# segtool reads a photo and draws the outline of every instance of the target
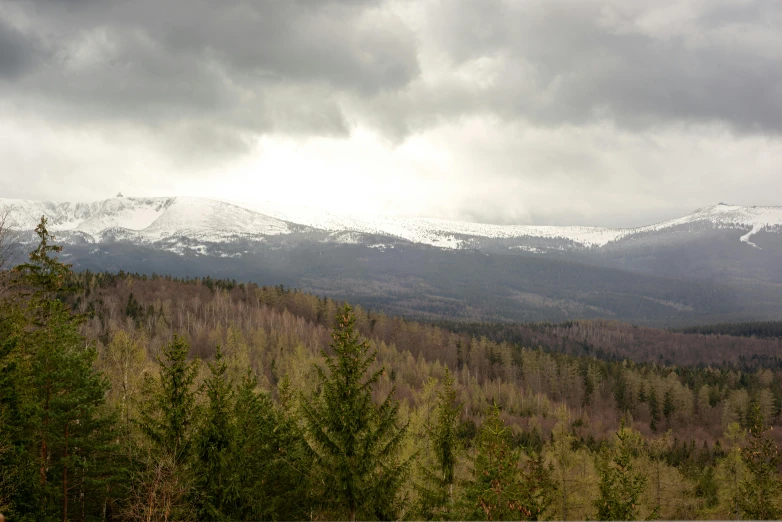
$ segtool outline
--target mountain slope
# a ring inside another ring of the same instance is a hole
[[[782,227],[782,207],[744,207],[721,204],[703,208],[683,217],[644,227],[619,229],[575,226],[541,226],[495,225],[423,218],[361,217],[342,215],[304,208],[283,208],[270,203],[258,204],[220,201],[202,198],[166,198],[114,198],[91,203],[58,203],[39,201],[0,199],[0,207],[11,211],[21,229],[32,230],[42,214],[47,215],[53,230],[82,232],[97,239],[105,231],[118,228],[139,232],[139,238],[149,241],[180,235],[216,242],[229,240],[235,236],[264,236],[292,233],[291,224],[329,232],[346,232],[387,237],[410,242],[446,248],[469,248],[477,241],[488,239],[505,240],[558,240],[570,243],[572,248],[601,247],[627,239],[684,227],[694,231],[706,229],[735,229],[744,232],[738,240],[748,245],[756,246],[750,238],[763,231],[779,232]]]
[[[719,204],[699,210],[687,216],[646,227],[623,229],[541,226],[501,226],[427,219],[345,217],[304,208],[281,208],[272,204],[247,205],[200,198],[117,198],[91,203],[59,203],[0,199],[0,209],[8,209],[29,243],[35,240],[31,232],[42,214],[49,217],[50,227],[68,247],[65,254],[76,268],[167,273],[175,275],[215,275],[272,284],[285,284],[327,295],[349,299],[396,313],[430,318],[445,317],[484,320],[558,320],[585,317],[605,317],[642,323],[675,325],[732,320],[774,320],[782,316],[782,207],[739,207]]]

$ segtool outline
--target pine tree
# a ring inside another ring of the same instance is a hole
[[[545,464],[543,454],[539,452],[534,452],[526,458],[521,470],[521,479],[524,486],[522,493],[522,503],[526,506],[529,513],[528,520],[536,521],[544,519],[554,501],[558,486],[554,479],[552,467]]]
[[[362,341],[355,329],[355,317],[347,304],[337,315],[332,335],[333,357],[323,352],[328,374],[321,367],[317,367],[321,392],[302,402],[302,407],[308,444],[315,455],[314,470],[319,477],[320,501],[332,518],[344,517],[352,521],[360,518],[390,518],[398,511],[397,494],[410,462],[400,462],[399,453],[406,427],[398,427],[398,404],[394,399],[394,390],[377,407],[372,400],[372,389],[385,370],[368,371],[377,358],[367,341]]]
[[[83,516],[95,515],[111,501],[106,493],[124,471],[124,462],[115,458],[116,418],[105,414],[104,405],[108,382],[92,368],[96,357],[95,348],[85,342],[78,329],[82,318],[71,313],[57,297],[66,291],[64,284],[70,270],[55,257],[62,247],[54,245],[46,227],[46,218],[42,219],[36,230],[40,241],[38,247],[29,255],[29,262],[15,268],[15,296],[12,303],[4,303],[4,311],[10,313],[3,325],[5,339],[0,349],[3,369],[2,403],[10,408],[1,413],[10,416],[9,438],[16,460],[9,467],[19,480],[14,491],[12,515],[28,515],[34,518],[69,518],[74,511]]]
[[[455,480],[455,469],[459,444],[457,432],[459,425],[459,409],[456,403],[456,393],[450,373],[447,368],[442,386],[439,391],[435,414],[436,418],[435,424],[431,431],[430,440],[436,464],[433,468],[424,467],[422,471],[425,483],[421,488],[421,499],[420,514],[427,519],[449,519],[453,502],[453,488]]]
[[[236,496],[233,509],[225,512],[236,520],[300,520],[312,517],[310,473],[312,457],[298,422],[284,405],[277,410],[268,395],[257,392],[257,379],[248,372],[237,390],[233,416],[241,423],[241,428],[236,431],[236,448],[233,454],[233,465],[238,474]]]
[[[675,404],[673,400],[673,394],[670,388],[665,391],[662,411],[667,423],[670,424],[670,420],[671,416],[675,411]]]
[[[634,469],[633,460],[634,447],[637,443],[637,434],[622,425],[616,434],[615,445],[611,452],[603,457],[598,468],[600,476],[599,490],[601,495],[595,502],[599,520],[636,520],[638,513],[639,499],[646,482],[646,477]]]
[[[198,369],[198,361],[187,362],[188,345],[182,338],[175,336],[163,349],[162,357],[158,359],[160,372],[156,379],[146,376],[143,385],[145,399],[139,406],[139,418],[136,422],[149,443],[140,459],[141,468],[133,478],[129,504],[125,515],[129,518],[137,518],[146,520],[169,519],[193,519],[195,515],[191,501],[193,489],[192,462],[193,425],[196,415],[196,393],[193,386]]]
[[[187,362],[189,347],[185,340],[176,335],[163,349],[162,356],[158,361],[161,371],[156,381],[145,375],[144,387],[148,398],[141,405],[139,425],[142,431],[159,450],[170,454],[175,462],[184,462],[189,456],[192,440],[192,427],[196,411],[196,395],[193,387],[198,368],[198,361]]]
[[[522,457],[520,451],[511,445],[509,430],[500,416],[499,407],[495,404],[489,411],[479,430],[477,437],[472,480],[465,485],[463,514],[465,519],[508,520],[537,520],[551,503],[555,489],[551,476],[551,470],[544,466],[542,458],[539,454],[535,454],[525,462],[524,468],[520,466]]]
[[[770,520],[779,519],[782,515],[782,500],[780,496],[782,492],[782,484],[777,470],[780,458],[778,449],[775,443],[767,434],[769,427],[765,425],[759,403],[754,401],[748,414],[749,434],[749,445],[742,450],[742,457],[750,475],[742,482],[739,490],[738,507],[748,519],[763,520]]]
[[[235,447],[237,426],[234,417],[234,391],[226,378],[227,366],[218,345],[213,363],[208,364],[210,374],[204,384],[206,399],[205,409],[200,428],[195,436],[195,444],[196,462],[194,471],[201,519],[220,520],[229,518],[231,505],[237,495],[238,481],[238,470],[233,467],[236,462]]]
[[[648,402],[650,414],[650,428],[653,432],[657,432],[657,424],[659,420],[659,416],[660,412],[656,393],[654,388],[651,388],[648,397]]]
[[[717,492],[718,500],[717,515],[726,516],[732,519],[738,519],[740,515],[739,500],[741,484],[745,481],[748,472],[742,457],[742,449],[745,439],[745,434],[740,425],[735,422],[729,425],[724,435],[726,446],[724,455],[717,464],[715,475],[719,487]]]

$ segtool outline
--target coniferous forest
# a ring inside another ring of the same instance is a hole
[[[0,273],[0,509],[8,520],[481,520],[776,519],[782,517],[782,481],[778,451],[782,385],[777,336],[733,337],[728,326],[689,334],[596,321],[551,325],[422,324],[281,287],[265,287],[222,280],[69,271],[43,220],[37,230],[40,243],[26,262]]]

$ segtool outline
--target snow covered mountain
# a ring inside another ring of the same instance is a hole
[[[185,197],[155,198],[116,198],[88,203],[69,203],[0,199],[0,212],[9,212],[25,251],[36,239],[32,232],[44,214],[59,242],[66,245],[63,257],[77,269],[224,277],[273,285],[283,284],[334,298],[343,298],[392,313],[422,317],[522,321],[605,317],[649,324],[668,325],[729,320],[782,319],[782,207],[743,207],[720,204],[700,209],[686,216],[645,227],[618,229],[552,226],[504,226],[419,218],[394,218],[347,216],[310,209]]]
[[[271,204],[252,204],[186,197],[166,198],[115,198],[89,203],[60,203],[41,201],[0,199],[0,209],[7,209],[20,230],[33,230],[43,214],[48,217],[50,229],[93,243],[123,240],[151,243],[180,238],[189,242],[225,243],[243,239],[262,240],[267,237],[297,233],[307,230],[327,232],[331,242],[357,243],[360,236],[376,236],[448,249],[482,248],[487,240],[501,240],[504,248],[540,252],[550,241],[559,250],[573,250],[604,247],[627,238],[637,238],[648,234],[683,228],[694,232],[705,229],[730,229],[742,232],[737,240],[751,246],[757,246],[750,239],[762,231],[779,232],[782,228],[782,207],[744,207],[721,204],[703,208],[683,217],[644,227],[620,229],[573,226],[530,226],[496,225],[422,218],[362,217],[335,214],[307,208],[286,208]]]
[[[241,207],[214,200],[199,198],[114,198],[90,203],[59,203],[39,201],[0,199],[0,209],[9,211],[11,219],[18,230],[33,230],[42,216],[47,216],[50,230],[57,232],[81,233],[90,242],[99,243],[109,236],[114,240],[121,237],[136,241],[151,242],[178,236],[213,242],[230,241],[239,237],[261,238],[266,236],[290,233],[290,229],[287,223]]]

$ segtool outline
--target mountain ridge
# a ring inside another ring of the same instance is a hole
[[[687,215],[647,226],[626,228],[544,225],[496,225],[428,218],[374,217],[344,215],[298,207],[282,207],[269,203],[246,203],[194,197],[118,197],[86,203],[56,202],[32,200],[0,199],[0,209],[8,210],[20,230],[32,230],[42,215],[46,215],[54,232],[84,233],[98,244],[106,232],[122,229],[133,232],[127,235],[137,240],[153,242],[179,235],[194,239],[217,243],[228,241],[234,237],[253,237],[259,239],[268,236],[290,234],[302,228],[332,233],[332,240],[340,242],[340,232],[380,236],[447,249],[472,248],[473,239],[519,240],[524,239],[569,241],[572,248],[600,248],[630,237],[686,226],[709,226],[716,229],[733,228],[744,231],[739,239],[742,243],[759,248],[749,239],[758,232],[782,230],[782,206],[740,206],[720,204],[700,208]],[[532,247],[526,251],[535,252]]]
[[[221,277],[272,285],[282,284],[314,293],[347,300],[395,314],[421,318],[490,321],[552,321],[602,317],[649,325],[682,326],[715,321],[782,320],[782,207],[744,207],[720,204],[705,207],[685,216],[644,227],[617,229],[582,227],[488,225],[422,218],[371,218],[339,215],[304,207],[241,203],[193,197],[116,198],[84,203],[0,200],[0,210],[8,210],[16,221],[21,252],[36,241],[33,231],[43,214],[49,217],[49,229],[66,248],[62,255],[77,270],[171,274],[180,277]]]

